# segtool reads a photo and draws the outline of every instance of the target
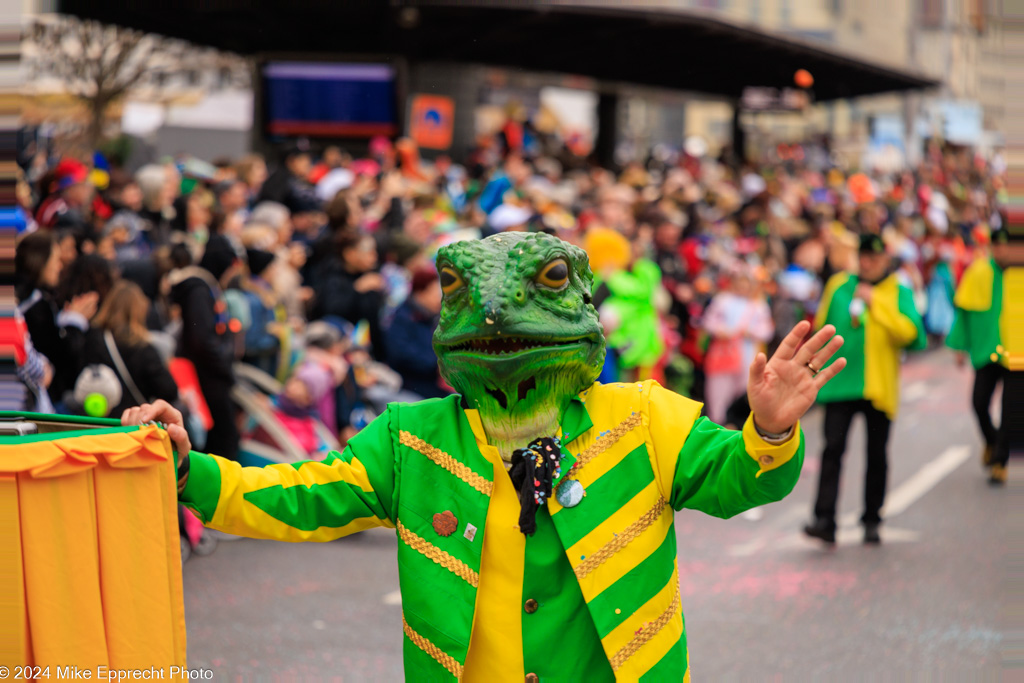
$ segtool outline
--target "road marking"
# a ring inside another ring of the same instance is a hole
[[[733,546],[729,550],[729,554],[734,557],[746,557],[758,553],[774,539],[775,533],[785,531],[807,517],[807,508],[802,505],[798,506],[794,505],[788,508],[760,528],[762,532],[747,542]]]
[[[888,493],[882,512],[883,519],[890,519],[902,513],[971,457],[971,448],[965,445],[950,446],[936,458],[922,466],[917,472],[895,489]],[[856,526],[859,522],[859,514],[851,512],[841,518],[839,526]]]
[[[402,603],[401,592],[400,590],[396,590],[391,592],[384,595],[382,599],[382,603],[386,605],[391,605],[400,606]]]
[[[924,465],[908,479],[887,494],[887,500],[882,512],[883,519],[889,520],[901,514],[971,457],[971,448],[965,445],[956,445],[948,448],[935,458]],[[779,539],[777,532],[783,531],[796,524],[806,516],[806,508],[802,506],[792,506],[763,527],[757,536],[746,542],[731,547],[728,552],[732,557],[745,557],[753,555],[769,547],[776,550],[804,547],[810,544],[821,545],[816,541],[805,538],[801,532],[787,532]],[[860,513],[850,511],[838,519],[837,544],[846,545],[862,542],[862,535],[858,529]],[[883,542],[916,542],[919,538],[919,532],[882,526]]]
[[[939,456],[919,469],[911,478],[907,480],[888,495],[883,511],[884,518],[897,516],[905,511],[915,502],[923,496],[943,479],[958,468],[971,457],[971,448],[966,445],[950,446]]]
[[[794,531],[772,545],[773,550],[818,549],[823,547],[821,542]],[[920,538],[920,532],[913,530],[887,526],[883,525],[880,530],[883,544],[918,542]],[[836,539],[836,546],[844,546],[861,545],[863,541],[863,533],[857,528],[853,527],[837,528]]]
[[[923,381],[911,382],[903,391],[902,396],[903,401],[910,402],[916,401],[928,395],[929,391],[927,383]]]

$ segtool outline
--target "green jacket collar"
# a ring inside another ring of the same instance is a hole
[[[579,395],[574,396],[567,407],[561,422],[562,435],[561,440],[563,458],[561,462],[560,475],[553,480],[553,485],[557,485],[571,469],[576,461],[576,455],[570,452],[566,446],[592,427],[593,423],[585,406],[583,399],[587,391]]]
[[[561,475],[553,480],[553,484],[557,484],[573,466],[576,461],[576,455],[570,452],[567,448],[569,444],[591,428],[593,424],[583,400],[590,388],[580,394],[573,397],[566,409],[560,424],[562,434],[561,439],[563,458],[561,462]],[[465,424],[467,434],[472,435],[472,430],[465,412],[467,404],[460,396],[459,400],[461,419]],[[476,459],[487,462],[483,455],[479,451],[474,441],[472,448],[466,448],[466,454]]]

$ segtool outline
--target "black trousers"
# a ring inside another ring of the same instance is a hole
[[[885,497],[887,481],[887,449],[891,420],[882,412],[873,407],[867,399],[826,403],[824,427],[826,446],[822,456],[818,492],[814,510],[816,518],[835,523],[842,458],[846,450],[847,438],[853,417],[858,413],[864,413],[867,427],[867,463],[864,494],[864,509],[862,523],[877,523],[881,521],[880,512]]]
[[[976,370],[975,378],[972,395],[972,405],[986,445],[994,447],[998,441],[998,429],[994,426],[991,415],[991,402],[997,386],[1004,378],[1009,370],[999,363],[991,363]]]
[[[1012,445],[1015,454],[1021,450],[1024,420],[1021,419],[1021,397],[1024,392],[1024,383],[1021,376],[1024,373],[1017,371],[1012,373],[1004,368],[1000,424],[997,437],[993,451],[992,463],[1005,467],[1008,463]],[[1011,419],[1011,402],[1015,411]]]

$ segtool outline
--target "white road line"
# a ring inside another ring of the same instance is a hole
[[[775,533],[788,530],[793,526],[806,519],[808,515],[807,505],[795,505],[788,508],[759,528],[760,533],[749,541],[733,546],[729,550],[730,555],[736,557],[745,557],[753,555],[760,551],[774,539]]]
[[[772,550],[815,549],[819,549],[823,546],[820,541],[809,538],[801,533],[790,533],[772,545]],[[920,538],[920,532],[912,530],[887,526],[883,525],[880,530],[883,544],[917,542]],[[836,540],[836,546],[848,546],[861,545],[863,541],[863,533],[859,529],[850,527],[837,529]]]
[[[887,494],[887,501],[882,512],[883,519],[888,520],[901,514],[971,457],[971,448],[965,445],[956,445],[948,448],[935,458],[924,465],[910,477]],[[747,542],[733,546],[728,551],[731,556],[744,557],[753,555],[767,548],[782,549],[801,547],[810,544],[821,545],[797,532],[786,533],[781,539],[774,533],[795,524],[807,514],[806,507],[793,506],[764,526],[761,533]],[[850,512],[841,516],[838,522],[837,541],[842,545],[860,542],[860,535],[856,528],[860,525],[858,512]],[[912,542],[918,540],[918,533],[910,530],[887,528],[883,526],[883,541]]]
[[[909,478],[896,488],[888,492],[882,512],[883,519],[889,519],[906,511],[910,506],[971,457],[971,449],[965,445],[950,446],[937,457],[924,465]],[[851,527],[859,525],[859,513],[851,512],[842,516],[838,523],[838,527]]]
[[[966,445],[957,445],[948,448],[936,458],[923,466],[912,476],[887,495],[885,505],[882,512],[883,518],[894,517],[904,512],[914,503],[971,457],[971,448]]]
[[[908,384],[902,392],[902,400],[906,402],[912,402],[920,399],[928,395],[929,391],[927,383],[923,381],[918,381]]]

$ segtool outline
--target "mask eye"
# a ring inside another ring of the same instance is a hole
[[[545,266],[538,275],[536,279],[538,283],[550,288],[557,289],[564,287],[567,284],[569,272],[568,265],[564,259],[556,259]]]
[[[453,269],[449,267],[443,267],[439,274],[439,279],[443,294],[448,295],[452,294],[464,285],[464,282],[460,275]]]

